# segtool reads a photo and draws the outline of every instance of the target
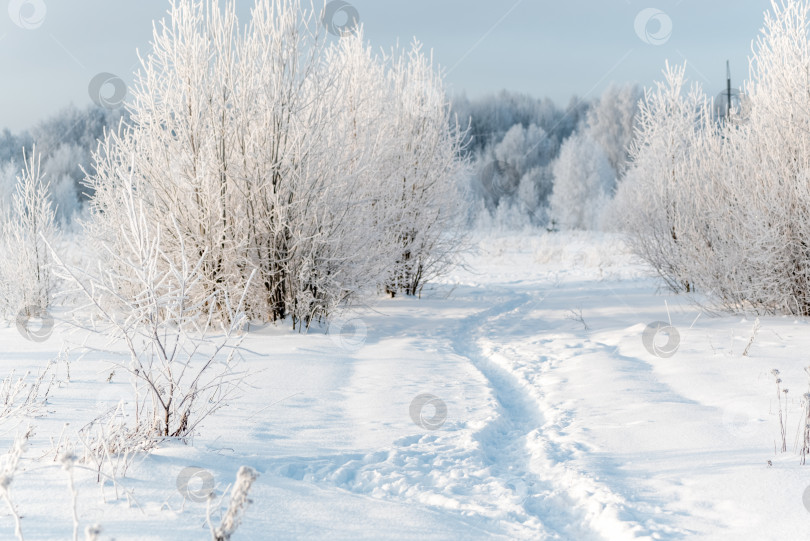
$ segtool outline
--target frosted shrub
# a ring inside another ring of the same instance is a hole
[[[810,237],[810,118],[805,88],[806,66],[810,64],[810,43],[808,39],[810,4],[805,0],[791,0],[771,6],[751,62],[751,78],[745,89],[749,98],[745,118],[738,112],[722,123],[713,116],[713,108],[697,86],[686,94],[683,68],[667,68],[665,81],[648,93],[640,112],[638,139],[631,154],[633,164],[619,187],[616,206],[636,252],[647,260],[674,290],[701,290],[719,300],[724,307],[734,310],[752,309],[760,313],[787,313],[810,316],[810,251],[806,239]]]
[[[0,457],[0,496],[4,501],[15,523],[15,535],[19,541],[23,541],[23,536],[21,526],[21,517],[12,499],[11,490],[11,485],[17,472],[20,460],[27,447],[27,443],[33,433],[30,427],[25,433],[16,435],[11,448],[8,453]]]
[[[419,43],[415,42],[409,51],[394,56],[388,77],[394,108],[389,114],[392,127],[404,143],[392,147],[393,154],[387,161],[393,165],[392,186],[384,191],[386,234],[397,246],[393,268],[388,273],[385,288],[392,296],[399,292],[418,296],[425,282],[441,274],[456,261],[452,254],[457,252],[462,239],[459,233],[465,210],[463,203],[466,199],[459,189],[463,175],[467,173],[467,162],[460,159],[464,134],[453,120],[445,94],[443,80],[432,60],[423,54]]]
[[[0,424],[17,421],[20,417],[37,415],[44,409],[51,389],[55,383],[54,362],[49,362],[47,366],[38,374],[32,378],[30,371],[21,377],[16,377],[14,370],[0,382]]]
[[[155,28],[151,53],[144,57],[131,94],[129,127],[121,133],[109,134],[96,156],[97,168],[89,183],[95,193],[90,235],[119,254],[133,250],[117,224],[126,217],[118,194],[123,183],[130,183],[139,202],[162,237],[163,272],[169,264],[179,269],[181,260],[200,262],[198,279],[188,292],[196,309],[226,319],[225,298],[236,299],[247,289],[245,312],[248,318],[276,321],[290,317],[295,327],[327,316],[340,305],[383,286],[395,291],[416,292],[425,278],[441,267],[452,247],[441,235],[452,221],[458,138],[449,127],[443,88],[432,64],[415,45],[406,56],[393,58],[374,57],[363,43],[362,31],[331,42],[313,9],[303,9],[299,0],[258,0],[249,24],[241,30],[233,3],[173,1],[169,19]]]
[[[614,204],[622,226],[628,231],[633,249],[653,266],[673,290],[691,291],[695,280],[693,263],[702,245],[692,238],[702,229],[697,222],[703,214],[701,196],[705,190],[701,175],[692,156],[701,153],[701,131],[710,120],[705,115],[706,97],[696,85],[687,91],[684,67],[672,67],[668,65],[665,71],[665,80],[647,92],[638,116],[639,128],[636,141],[631,150],[632,165],[618,188]]]
[[[49,185],[45,182],[40,165],[41,159],[35,148],[33,155],[24,155],[23,168],[16,182],[16,187],[7,213],[2,220],[2,234],[0,238],[4,256],[0,260],[0,305],[7,316],[14,317],[22,309],[25,316],[37,316],[49,307],[52,300],[54,280],[52,275],[50,254],[47,244],[55,240],[58,233],[55,223],[55,212],[49,196]]]
[[[100,246],[99,265],[95,272],[76,269],[59,261],[58,270],[87,302],[76,314],[91,313],[89,324],[76,315],[75,325],[97,334],[114,345],[125,349],[128,359],[115,365],[130,375],[134,394],[134,428],[128,431],[116,429],[117,441],[136,441],[140,438],[185,437],[193,432],[198,423],[222,406],[235,390],[242,377],[235,369],[245,296],[233,298],[194,297],[204,273],[205,253],[190,261],[183,256],[177,262],[166,255],[161,231],[137,200],[133,189],[120,184],[116,195],[122,204],[115,234],[129,243],[130,250],[117,252],[105,243]],[[225,311],[227,317],[222,321],[216,317],[217,311]],[[180,231],[175,231],[175,238],[184,239]],[[180,254],[187,254],[180,244]]]

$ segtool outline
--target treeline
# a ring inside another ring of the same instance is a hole
[[[71,221],[81,210],[92,194],[83,183],[85,171],[94,172],[92,155],[107,129],[116,129],[127,112],[123,109],[105,109],[94,105],[81,109],[71,106],[32,128],[15,134],[6,129],[0,132],[0,206],[3,211],[8,211],[23,168],[24,155],[31,156],[35,147],[41,158],[42,173],[59,222],[65,224]]]
[[[502,226],[532,224],[558,228],[600,229],[605,201],[611,197],[617,182],[627,169],[627,150],[632,140],[634,117],[643,94],[636,85],[610,86],[599,99],[588,101],[572,98],[567,107],[559,107],[553,101],[505,91],[473,101],[461,95],[452,100],[451,126],[457,120],[464,129],[463,152],[473,163],[469,177],[472,219],[479,219],[484,215]],[[23,152],[30,153],[35,145],[42,158],[42,169],[60,223],[68,223],[81,212],[92,195],[92,188],[84,183],[85,171],[91,175],[96,171],[92,156],[107,129],[118,129],[120,121],[129,115],[125,108],[111,110],[93,106],[81,109],[71,106],[31,129],[14,135],[6,129],[0,135],[0,199],[7,208],[21,169]]]
[[[470,180],[474,206],[474,219],[485,218],[491,225],[512,226],[532,224],[558,228],[590,229],[602,227],[604,208],[614,193],[617,180],[622,177],[627,167],[627,150],[633,137],[635,116],[643,92],[635,85],[609,86],[600,98],[590,101],[572,98],[566,108],[560,108],[552,101],[504,91],[496,95],[474,100],[461,96],[454,100],[454,110],[463,125],[469,125],[467,148],[475,163]]]

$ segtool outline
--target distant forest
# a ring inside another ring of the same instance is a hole
[[[558,228],[599,228],[605,200],[610,198],[626,168],[627,150],[633,138],[634,118],[643,92],[636,85],[610,86],[600,98],[592,100],[572,98],[567,106],[560,107],[551,100],[508,91],[472,100],[463,95],[451,98],[451,108],[461,127],[466,129],[465,150],[474,163],[469,178],[470,222],[483,221],[505,227],[518,227],[530,224]],[[15,188],[22,164],[23,151],[30,154],[35,145],[42,158],[42,166],[59,222],[66,224],[82,211],[91,194],[82,179],[94,170],[92,155],[105,130],[116,129],[128,117],[124,108],[110,110],[93,105],[82,109],[71,106],[30,129],[17,133],[4,129],[0,134],[0,201],[8,202]]]

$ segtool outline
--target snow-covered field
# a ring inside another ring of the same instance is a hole
[[[101,539],[204,539],[208,535],[203,491],[213,483],[218,494],[226,493],[240,465],[252,466],[260,475],[250,494],[252,502],[234,539],[806,539],[810,508],[810,466],[801,466],[795,449],[810,360],[809,322],[781,317],[761,318],[757,333],[754,319],[707,314],[688,299],[666,293],[647,268],[635,261],[619,238],[605,234],[525,234],[480,237],[464,268],[427,288],[421,299],[379,299],[325,328],[302,335],[280,327],[253,328],[245,341],[242,367],[251,373],[240,397],[205,421],[189,444],[168,441],[147,457],[137,457],[125,476],[99,486],[90,465],[76,465],[79,525],[101,524]],[[55,365],[56,381],[44,409],[36,416],[3,423],[1,446],[6,449],[29,422],[35,431],[9,489],[26,539],[71,539],[73,525],[68,474],[54,458],[53,447],[130,393],[124,374],[112,373],[109,360],[97,354],[79,358],[76,348],[64,358]],[[61,352],[67,329],[60,325],[46,342],[26,341],[14,326],[0,330],[4,372],[42,371]],[[774,452],[781,443],[774,367],[787,387],[787,453]],[[657,321],[671,322],[680,336],[676,343],[661,332],[654,344],[642,342],[646,326]],[[15,522],[3,503],[0,539],[13,539]]]

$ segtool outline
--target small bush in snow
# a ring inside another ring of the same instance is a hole
[[[104,260],[95,273],[79,270],[59,262],[59,271],[88,302],[83,308],[92,314],[91,324],[85,323],[78,315],[74,324],[126,349],[129,359],[116,366],[130,375],[134,396],[134,429],[118,433],[118,442],[135,441],[140,437],[187,437],[200,421],[223,405],[240,382],[242,375],[235,371],[235,359],[241,339],[244,296],[231,300],[227,295],[215,300],[214,295],[197,299],[191,295],[203,278],[205,252],[191,262],[182,256],[178,262],[166,256],[161,231],[146,214],[132,190],[121,184],[117,195],[123,203],[115,234],[130,243],[130,249],[119,253],[104,244],[100,258]],[[180,240],[180,253],[185,254],[182,234],[176,230],[176,238]],[[226,311],[226,323],[216,317],[219,310]]]

